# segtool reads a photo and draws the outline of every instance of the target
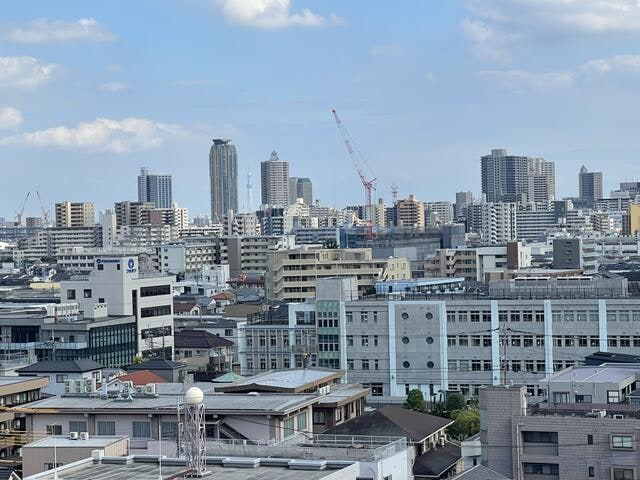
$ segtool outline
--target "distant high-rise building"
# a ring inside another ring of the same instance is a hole
[[[156,208],[171,208],[172,202],[172,175],[149,174],[147,167],[142,167],[138,176],[138,202],[152,202]]]
[[[237,182],[237,154],[236,147],[232,144],[230,139],[214,139],[209,156],[211,200],[211,217],[213,222],[217,223],[221,222],[224,216],[229,210],[238,211]]]
[[[90,202],[70,202],[66,201],[55,204],[55,223],[56,227],[92,227],[95,223],[95,204]]]
[[[427,226],[439,226],[452,223],[454,216],[454,211],[453,204],[448,201],[438,201],[434,202],[425,202],[425,219]]]
[[[456,192],[456,201],[454,207],[454,215],[456,219],[466,217],[466,212],[467,206],[474,202],[474,197],[472,191],[465,191],[461,192]]]
[[[555,162],[546,160],[543,158],[528,158],[528,168],[529,172],[528,176],[527,197],[527,201],[531,203],[541,203],[553,201],[555,198]]]
[[[603,198],[603,176],[602,172],[589,172],[583,164],[579,172],[579,197],[582,203],[589,207],[593,207],[598,199]]]
[[[494,149],[491,154],[481,157],[481,180],[482,192],[485,196],[487,202],[544,202],[553,200],[555,196],[555,163],[541,158],[532,158],[524,156],[507,155],[506,149]]]
[[[410,195],[407,199],[398,200],[396,207],[397,225],[403,227],[410,227],[425,228],[425,210],[423,202],[417,201],[414,195]]]
[[[261,162],[261,182],[262,204],[276,206],[287,206],[289,203],[289,166],[287,161],[280,160],[276,151],[273,151],[269,160]]]
[[[302,198],[305,205],[313,206],[313,193],[311,180],[307,178],[289,177],[289,205],[295,204],[298,198]]]
[[[508,155],[505,149],[493,149],[490,155],[481,156],[481,182],[482,192],[485,196],[487,202],[511,202],[526,201],[527,197],[528,179],[528,158],[524,156],[518,156]]]

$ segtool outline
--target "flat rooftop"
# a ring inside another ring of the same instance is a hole
[[[43,377],[36,377],[4,376],[0,376],[0,387],[3,386],[14,385],[31,382],[38,379],[45,378]]]
[[[131,400],[115,398],[102,399],[98,396],[71,396],[51,397],[26,404],[26,408],[34,408],[53,409],[84,412],[91,410],[96,411],[140,411],[149,412],[155,410],[175,412],[177,405],[183,403],[183,395],[163,395],[153,397],[139,397],[133,396]],[[268,393],[261,393],[257,395],[247,394],[215,393],[206,393],[204,399],[205,410],[212,412],[243,413],[248,415],[265,413],[282,413],[316,403],[319,398],[315,395]]]
[[[267,387],[291,389],[309,384],[322,383],[330,381],[337,376],[342,376],[342,372],[338,370],[318,369],[289,369],[285,370],[281,370],[265,372],[245,379],[237,384],[239,386],[248,385],[258,385]]]
[[[350,462],[334,462],[334,465],[326,465],[329,462],[280,459],[271,461],[269,459],[229,457],[207,457],[207,470],[210,474],[203,478],[231,480],[256,480],[267,479],[290,480],[321,480],[334,475],[339,470],[347,468],[352,469],[352,474],[339,478],[356,479],[357,472]],[[57,475],[51,470],[25,478],[24,480],[52,480],[56,478],[60,480],[114,480],[123,479],[150,480],[183,478],[188,472],[183,459],[163,459],[161,477],[157,459],[132,457],[126,458],[105,457],[99,462],[88,459],[58,468]]]
[[[24,448],[53,448],[54,446],[57,448],[67,448],[71,447],[76,448],[96,448],[105,447],[129,437],[125,436],[91,436],[86,440],[77,439],[73,440],[66,436],[48,436],[24,446]]]
[[[598,366],[581,366],[563,370],[552,375],[542,380],[544,382],[590,382],[611,383],[620,382],[630,377],[640,373],[640,365],[635,366],[609,366],[602,365]]]

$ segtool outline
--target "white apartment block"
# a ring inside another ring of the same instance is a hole
[[[136,320],[136,333],[137,351],[139,355],[166,354],[169,359],[173,357],[173,301],[172,290],[173,278],[162,274],[142,275],[139,270],[138,257],[126,255],[106,255],[95,259],[95,268],[88,276],[61,282],[61,300],[67,302],[77,302],[80,310],[86,315],[100,305],[106,305],[109,316],[134,316]]]

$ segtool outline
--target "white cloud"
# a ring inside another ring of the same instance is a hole
[[[52,77],[58,66],[54,64],[46,64],[33,57],[27,56],[21,56],[17,57],[0,57],[0,87],[8,87],[33,88],[49,81]]]
[[[303,9],[298,12],[292,12],[292,0],[212,0],[212,4],[220,10],[226,19],[232,23],[266,29],[277,29],[295,26],[300,27],[318,27],[342,23],[341,19],[335,15],[323,16],[315,13],[308,9]]]
[[[484,19],[489,22],[524,26],[558,28],[589,32],[634,31],[640,31],[640,2],[636,0],[467,0],[467,6],[473,17]]]
[[[0,140],[0,144],[46,147],[75,148],[90,151],[103,151],[117,153],[123,153],[158,148],[167,140],[184,136],[186,132],[181,126],[156,122],[146,119],[130,117],[120,120],[115,120],[104,118],[99,118],[87,123],[81,123],[74,127],[60,126],[13,136]]]
[[[100,90],[111,93],[119,93],[127,90],[131,87],[129,84],[122,82],[108,82],[100,85]]]
[[[476,20],[464,19],[461,25],[462,30],[465,36],[470,40],[472,52],[478,57],[484,60],[500,63],[509,63],[512,59],[510,48],[518,38],[517,34],[510,33],[482,21]]]
[[[0,129],[11,129],[16,128],[23,123],[23,119],[22,115],[20,111],[12,107],[0,107]]]
[[[623,54],[625,55],[618,55],[606,58],[595,59],[587,62],[582,65],[582,70],[588,74],[599,74],[601,75],[613,73],[640,73],[640,55]]]
[[[462,22],[461,28],[466,37],[470,40],[472,52],[483,60],[503,62],[510,60],[516,39],[545,42],[552,38],[557,40],[563,37],[575,38],[575,34],[583,34],[640,33],[640,1],[636,0],[466,0],[469,17]]]
[[[503,86],[516,91],[530,90],[539,93],[543,93],[553,90],[573,86],[575,82],[575,78],[573,74],[569,72],[533,72],[522,70],[515,70],[497,71],[494,70],[481,72],[482,76],[493,80]]]
[[[62,21],[50,21],[46,19],[37,19],[30,22],[24,26],[15,26],[5,29],[0,35],[0,39],[6,42],[17,43],[35,44],[66,43],[77,41],[107,42],[115,40],[115,35],[107,31],[94,18],[82,18],[74,22]]]

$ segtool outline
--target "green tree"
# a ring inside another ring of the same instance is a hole
[[[444,402],[434,402],[436,403],[432,403],[431,410],[428,412],[433,415],[443,417],[447,417],[449,416]]]
[[[324,248],[329,249],[337,249],[338,247],[337,241],[334,239],[329,239],[324,242]]]
[[[446,416],[452,417],[452,412],[465,408],[466,402],[464,396],[458,392],[447,392],[446,397],[446,408],[448,415]]]
[[[425,408],[425,402],[423,394],[419,389],[414,389],[409,391],[406,400],[404,404],[404,408],[415,411],[424,412]]]
[[[448,429],[449,435],[458,440],[462,440],[471,436],[479,432],[480,428],[480,418],[479,409],[467,407],[453,412],[452,415],[454,422]]]

